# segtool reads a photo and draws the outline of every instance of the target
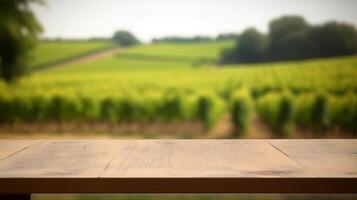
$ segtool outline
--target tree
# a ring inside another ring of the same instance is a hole
[[[237,52],[236,48],[226,48],[221,51],[220,56],[219,63],[222,64],[229,64],[238,63]]]
[[[220,61],[221,64],[240,63],[246,63],[259,62],[265,60],[265,54],[267,46],[267,40],[266,36],[262,34],[254,28],[248,28],[239,36],[239,40],[236,38],[236,45],[232,48],[225,49],[221,52]]]
[[[327,57],[347,55],[352,55],[357,53],[357,32],[354,26],[347,24],[334,22],[330,22],[321,25],[311,26],[301,17],[297,16],[284,16],[270,22],[268,38],[253,28],[248,29],[239,36],[239,44],[238,41],[234,48],[222,50],[220,59],[220,63],[226,64],[233,63],[246,63],[266,61],[295,60],[300,59],[323,57]]]
[[[326,57],[346,55],[357,54],[357,31],[352,25],[341,23],[334,22],[330,22],[319,26],[312,27],[307,34],[306,38],[306,52],[309,57]]]
[[[269,45],[268,50],[269,56],[271,60],[285,60],[300,59],[304,58],[304,46],[301,44],[304,44],[306,34],[310,27],[303,17],[297,16],[284,16],[270,22],[269,27]]]
[[[113,40],[120,45],[126,47],[135,45],[139,43],[138,39],[131,33],[127,31],[116,31],[113,37]]]
[[[267,46],[267,38],[262,34],[255,29],[254,28],[250,28],[246,30],[241,34],[237,48],[237,58],[238,62],[244,63],[259,62],[264,60],[265,58],[265,54]]]
[[[233,33],[222,33],[224,34],[219,34],[216,38],[216,40],[235,40],[239,38],[239,34]]]
[[[29,57],[29,53],[34,46],[38,38],[38,35],[42,32],[42,28],[29,6],[32,3],[44,4],[42,0],[0,0],[0,71],[0,78],[1,78],[8,82],[15,79],[25,72]]]
[[[185,43],[202,42],[207,42],[212,41],[212,38],[211,38],[207,36],[201,36],[197,35],[199,36],[189,37],[184,37],[174,36],[159,38],[154,38],[152,41],[152,43]]]

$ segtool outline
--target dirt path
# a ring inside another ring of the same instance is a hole
[[[255,113],[254,113],[251,120],[251,125],[250,130],[248,135],[247,133],[247,138],[265,139],[269,138],[273,138],[274,134],[273,133],[266,123]]]
[[[231,122],[231,118],[229,114],[227,112],[220,120],[217,124],[208,134],[208,138],[215,139],[220,139],[229,138],[231,137],[231,133],[233,129],[232,123]]]
[[[251,119],[249,132],[239,137],[241,138],[260,139],[264,139],[273,138],[274,136],[273,132],[271,130],[268,126],[258,115],[254,113]],[[233,124],[232,126],[231,119],[229,115],[230,114],[225,114],[222,118],[213,129],[212,129],[208,135],[208,138],[232,138]]]
[[[101,50],[83,55],[72,58],[53,64],[48,65],[41,68],[41,69],[45,69],[59,67],[63,67],[67,65],[76,64],[83,62],[92,61],[102,58],[110,57],[115,55],[115,54],[119,52],[119,48],[117,47],[112,47],[114,48],[110,48]]]

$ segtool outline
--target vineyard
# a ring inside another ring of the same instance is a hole
[[[229,114],[233,126],[232,137],[238,137],[249,132],[253,115],[257,114],[280,137],[288,137],[294,127],[301,127],[320,132],[332,129],[356,133],[357,129],[357,56],[301,61],[232,66],[217,66],[215,62],[221,49],[232,46],[232,41],[191,44],[163,44],[143,45],[122,50],[115,56],[71,65],[64,68],[56,68],[37,72],[21,80],[15,85],[0,84],[0,121],[1,125],[28,123],[51,123],[60,124],[66,122],[82,124],[90,122],[113,124],[150,122],[173,123],[196,122],[202,124],[206,132],[213,129],[223,116]]]
[[[107,48],[115,46],[109,41],[56,41],[58,42],[52,41],[47,42],[43,42],[39,43],[33,54],[33,58],[30,65],[31,69],[34,69],[66,60],[74,58],[101,50]]]

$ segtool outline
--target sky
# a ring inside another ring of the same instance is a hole
[[[357,0],[46,0],[46,6],[32,5],[36,15],[44,27],[44,32],[42,37],[49,38],[78,38],[101,37],[111,37],[115,30],[127,30],[133,33],[140,39],[144,41],[149,41],[153,38],[167,36],[180,36],[187,37],[197,35],[216,36],[220,33],[240,32],[249,27],[254,27],[263,32],[267,32],[269,21],[283,15],[301,15],[312,24],[322,23],[330,20],[346,22],[357,26]]]

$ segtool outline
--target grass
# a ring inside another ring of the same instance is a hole
[[[357,82],[355,78],[357,75],[357,56],[346,57],[327,59],[321,59],[305,61],[262,64],[246,65],[234,65],[222,68],[213,66],[203,66],[199,68],[193,68],[192,63],[188,62],[156,61],[152,60],[148,61],[128,59],[121,59],[117,57],[101,59],[93,62],[85,62],[72,65],[65,68],[53,69],[34,74],[22,80],[17,87],[11,89],[22,89],[26,91],[30,88],[38,89],[45,88],[55,88],[59,86],[63,89],[69,88],[83,91],[81,87],[90,89],[94,83],[98,87],[112,91],[133,85],[139,85],[143,86],[158,85],[163,88],[168,87],[178,87],[183,88],[187,87],[208,90],[223,90],[228,87],[232,87],[245,86],[252,90],[267,89],[274,90],[288,88],[292,89],[321,90],[329,90],[337,92],[346,90],[357,91]],[[130,90],[137,90],[133,86]],[[91,90],[96,90],[94,86]]]
[[[47,65],[51,64],[72,58],[74,58],[88,53],[100,50],[106,48],[114,46],[111,41],[60,41],[58,42],[40,42],[36,47],[33,53],[33,58],[30,64],[30,69],[34,69],[38,67]]]
[[[200,59],[203,59],[212,61],[217,59],[222,49],[232,47],[235,42],[228,40],[226,41],[213,42],[193,43],[163,43],[152,45],[144,45],[129,49],[125,51],[120,53],[119,57],[126,57],[142,59],[148,59],[150,58],[158,60],[167,59],[165,60],[184,61],[192,61]]]

